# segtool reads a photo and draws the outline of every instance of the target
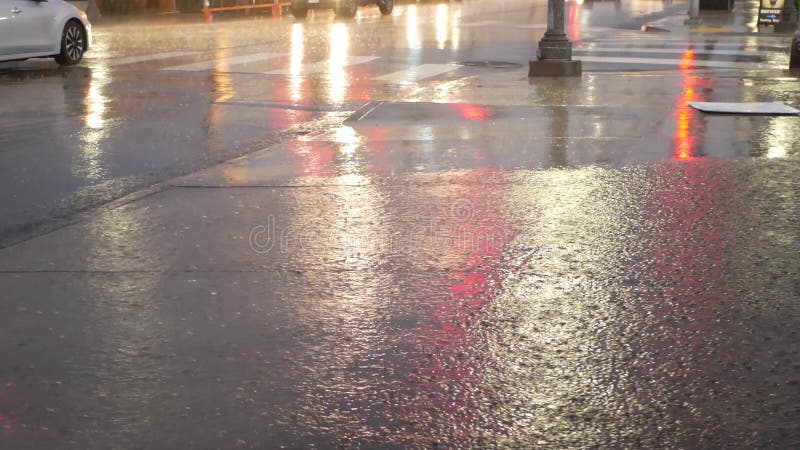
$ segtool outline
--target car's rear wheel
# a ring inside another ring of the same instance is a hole
[[[307,4],[303,1],[296,1],[292,3],[291,8],[291,12],[293,16],[297,19],[305,19],[308,14],[308,8]]]
[[[340,6],[335,9],[336,16],[340,18],[345,18],[349,19],[355,17],[357,10],[357,5],[356,0],[343,0],[340,5]]]
[[[87,40],[85,31],[80,23],[76,20],[70,20],[66,24],[62,33],[60,52],[55,58],[56,62],[64,66],[74,65],[80,62],[86,49]]]
[[[379,9],[381,14],[384,15],[388,15],[392,13],[393,9],[393,0],[379,0],[378,3]]]

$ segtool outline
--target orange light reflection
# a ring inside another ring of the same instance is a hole
[[[683,54],[680,64],[680,68],[684,78],[683,89],[675,104],[676,127],[673,152],[674,158],[680,161],[687,161],[695,159],[697,136],[695,131],[698,126],[696,111],[689,106],[689,102],[702,101],[706,98],[698,93],[697,88],[702,81],[694,73],[695,52],[687,49]]]

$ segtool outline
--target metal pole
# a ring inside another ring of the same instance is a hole
[[[581,74],[581,62],[572,60],[572,45],[565,33],[565,0],[548,0],[548,13],[547,30],[539,43],[536,61],[531,61],[529,76],[576,76]]]
[[[684,23],[685,25],[696,26],[701,24],[702,22],[699,17],[699,0],[690,0],[689,17]]]

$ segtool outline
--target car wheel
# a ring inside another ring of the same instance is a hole
[[[56,62],[64,66],[75,65],[81,60],[86,49],[87,40],[85,31],[80,23],[75,20],[69,20],[65,26],[62,34],[60,52],[55,58]]]
[[[356,0],[344,0],[340,6],[335,11],[337,17],[341,18],[345,18],[349,19],[355,17],[357,11],[357,7]]]
[[[293,16],[297,19],[303,19],[307,18],[308,12],[308,8],[306,3],[304,2],[297,1],[292,3],[291,8],[291,12]]]
[[[379,0],[378,3],[379,9],[381,14],[384,15],[388,15],[392,13],[393,9],[393,0]]]

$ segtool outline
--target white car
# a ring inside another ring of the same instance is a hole
[[[73,65],[78,63],[91,45],[91,26],[85,13],[74,6],[62,0],[0,0],[0,61],[18,60],[43,57],[53,57],[60,65]]]

